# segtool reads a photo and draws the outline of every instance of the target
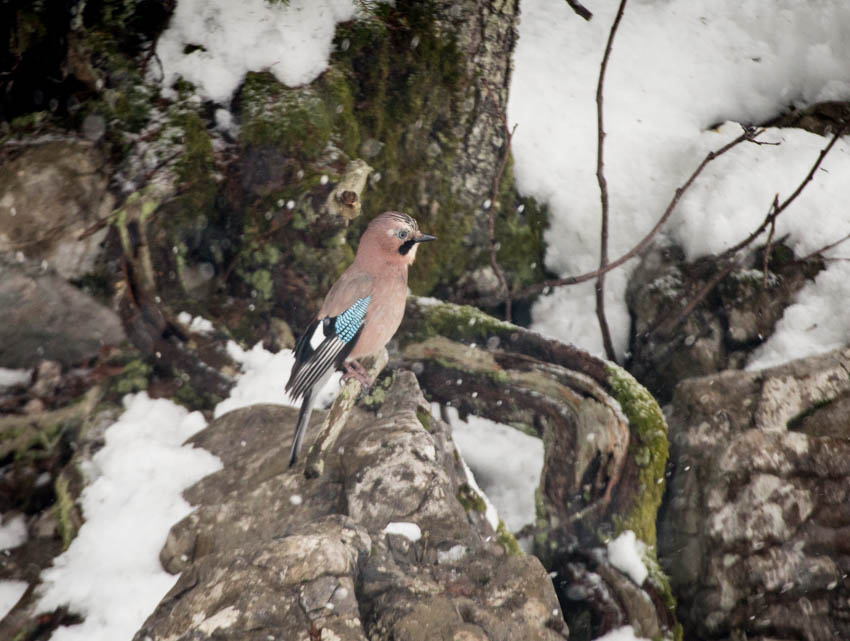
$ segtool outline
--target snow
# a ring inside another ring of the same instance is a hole
[[[206,451],[183,445],[185,440],[205,426],[204,417],[163,399],[152,400],[144,392],[124,398],[125,413],[105,433],[105,446],[95,454],[87,470],[96,477],[83,491],[79,501],[85,521],[69,548],[54,560],[53,566],[42,572],[38,610],[45,613],[63,605],[86,618],[82,624],[57,629],[51,637],[52,641],[99,640],[129,640],[177,579],[163,570],[159,561],[159,554],[171,525],[190,513],[191,508],[181,495],[182,490],[221,467],[220,461]]]
[[[20,514],[15,516],[6,516],[0,515],[0,551],[13,548],[23,544],[27,539],[27,529],[24,517]]]
[[[415,543],[421,539],[422,535],[420,527],[416,523],[408,522],[389,522],[383,531],[386,534],[393,534],[400,535]]]
[[[21,581],[0,581],[0,621],[4,618],[18,602],[24,594],[29,586],[28,583]]]
[[[181,311],[177,316],[177,320],[188,329],[189,332],[199,334],[212,334],[215,330],[214,326],[211,321],[200,316],[193,316],[189,313],[185,311]]]
[[[607,547],[609,562],[616,568],[631,578],[638,586],[642,585],[648,574],[648,571],[642,559],[644,544],[636,538],[635,533],[631,530],[626,530],[615,539],[608,542]]]
[[[498,511],[508,530],[514,532],[535,521],[534,493],[539,483],[543,465],[543,445],[540,439],[526,434],[511,426],[497,423],[483,417],[469,415],[466,421],[461,420],[455,408],[447,407],[446,411],[452,428],[452,436],[463,459],[469,467],[477,483]]]
[[[294,353],[288,349],[273,353],[265,349],[259,342],[250,350],[244,350],[231,340],[227,347],[229,355],[242,366],[242,372],[229,397],[217,405],[214,412],[215,419],[230,411],[255,404],[264,403],[300,407],[300,403],[295,403],[284,393],[284,387],[294,363]],[[316,407],[324,407],[330,405],[338,393],[341,376],[340,372],[335,372],[317,396]]]
[[[32,374],[30,370],[12,369],[0,367],[0,388],[10,387],[29,383]]]
[[[297,86],[311,82],[326,68],[331,49],[336,23],[354,18],[356,4],[351,0],[292,0],[287,3],[264,0],[179,0],[168,27],[158,39],[156,51],[162,67],[162,83],[166,97],[174,92],[167,91],[179,77],[192,83],[202,97],[220,104],[227,104],[247,72],[268,70],[284,85]]]
[[[646,639],[636,635],[632,626],[622,626],[607,633],[600,637],[598,637],[593,641],[649,641]]]
[[[850,97],[850,5],[843,0],[823,0],[815,12],[805,0],[778,0],[767,5],[759,0],[665,1],[629,2],[614,44],[606,78],[604,119],[607,132],[605,154],[610,203],[609,257],[617,258],[654,226],[673,194],[710,150],[716,149],[742,131],[730,121],[759,123],[794,105]],[[524,0],[508,110],[508,123],[518,125],[512,144],[519,191],[549,203],[552,216],[548,237],[547,267],[559,274],[575,275],[598,267],[600,197],[596,180],[596,87],[599,65],[617,1],[595,2],[593,21],[579,19],[565,3]],[[779,146],[743,144],[711,164],[674,213],[663,232],[684,247],[690,259],[725,249],[748,235],[763,219],[776,193],[783,199],[796,188],[828,139],[803,131],[770,129],[762,139],[782,142]],[[814,251],[850,231],[850,221],[842,208],[850,196],[848,145],[841,140],[826,159],[815,180],[778,220],[777,235],[790,234],[788,241],[799,255]],[[832,261],[826,270],[837,274],[810,285],[799,296],[806,309],[829,315],[829,326],[814,331],[789,318],[752,362],[752,367],[831,349],[841,331],[848,335],[848,313],[842,303],[850,293],[842,261]],[[592,283],[554,290],[533,306],[533,328],[601,355],[602,351]],[[606,309],[616,351],[621,356],[627,348],[629,321],[624,299],[625,284],[634,260],[606,276]]]

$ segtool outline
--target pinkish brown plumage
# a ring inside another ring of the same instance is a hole
[[[321,388],[335,369],[344,368],[347,375],[363,379],[366,373],[355,359],[375,354],[385,347],[397,330],[403,317],[406,300],[408,269],[415,259],[418,244],[435,238],[419,231],[416,221],[408,215],[397,212],[385,212],[374,219],[363,234],[354,261],[330,289],[316,318],[296,344],[295,353],[296,361],[285,388],[293,399],[303,398],[291,452],[290,466],[296,461],[314,402],[314,393]]]

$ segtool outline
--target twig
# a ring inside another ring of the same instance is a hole
[[[839,239],[812,252],[796,260],[795,263],[801,263],[806,262],[816,256],[821,255],[825,252],[830,250],[850,239],[850,232]]]
[[[676,316],[673,320],[660,323],[651,333],[662,332],[668,334],[681,324],[706,297],[722,279],[732,271],[741,260],[740,251],[747,247],[767,228],[771,228],[768,245],[772,237],[776,219],[802,192],[810,181],[826,156],[835,144],[846,128],[842,127],[821,151],[807,174],[790,196],[780,204],[776,195],[767,214],[761,224],[745,239],[718,256],[718,262],[724,261],[728,263],[712,277]],[[834,246],[850,237],[850,233],[848,236],[834,243]],[[766,287],[766,271],[765,273],[765,289]],[[828,246],[821,251],[832,247]]]
[[[604,286],[605,274],[604,269],[608,262],[608,243],[609,203],[607,185],[607,180],[604,173],[604,145],[605,133],[603,119],[603,97],[604,79],[611,53],[614,39],[623,15],[627,0],[621,0],[614,20],[612,24],[600,68],[596,92],[597,114],[597,160],[596,175],[600,190],[601,211],[600,256],[599,268],[600,272],[596,284],[596,313],[602,336],[606,356],[609,360],[616,361],[616,354],[614,350],[605,313],[604,302]]]
[[[771,219],[770,225],[770,229],[763,257],[763,278],[762,289],[766,291],[768,283],[768,267],[769,259],[772,249],[772,244],[775,232],[775,217]],[[775,194],[774,199],[771,206],[771,210],[775,210],[778,206],[778,194]]]
[[[665,211],[650,231],[635,245],[625,253],[613,261],[609,262],[603,269],[598,269],[575,276],[547,280],[533,284],[513,293],[514,300],[525,300],[547,288],[578,284],[596,278],[602,273],[606,273],[618,267],[634,257],[646,248],[663,225],[669,219],[682,197],[708,164],[744,141],[754,141],[757,136],[761,134],[762,130],[745,129],[744,133],[733,140],[714,151],[709,152],[685,182],[675,192]],[[493,302],[489,298],[475,301],[480,304],[489,304]]]
[[[496,257],[495,226],[495,211],[498,198],[499,185],[510,151],[511,141],[516,129],[516,123],[513,128],[509,128],[504,110],[500,116],[506,135],[506,141],[498,169],[494,176],[488,213],[489,217],[489,259],[490,265],[496,275],[504,294],[505,316],[506,321],[511,322],[512,318],[512,304],[510,287],[502,269],[498,263]]]
[[[592,19],[593,15],[590,11],[576,0],[566,0],[566,2],[574,11],[578,15],[589,22]]]
[[[818,157],[805,177],[790,196],[777,206],[773,207],[760,226],[755,230],[746,238],[737,244],[723,252],[718,258],[725,258],[750,245],[800,194],[809,182],[812,180],[815,173],[822,163],[824,159],[846,130],[846,124],[836,132],[830,142],[820,152]]]

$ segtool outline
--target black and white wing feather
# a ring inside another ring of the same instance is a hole
[[[371,296],[367,296],[357,300],[347,309],[339,315],[315,320],[300,338],[295,347],[295,364],[286,388],[293,400],[303,397],[309,389],[313,387],[329,373],[340,367],[353,348],[361,332]]]

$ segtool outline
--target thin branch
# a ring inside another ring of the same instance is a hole
[[[762,289],[766,291],[768,284],[768,267],[770,255],[772,251],[772,245],[775,232],[775,217],[771,219],[771,220],[769,233],[763,257],[763,278]],[[775,210],[778,206],[778,194],[776,194],[770,209]]]
[[[603,269],[598,269],[575,276],[546,280],[529,286],[513,294],[514,300],[525,300],[548,288],[577,284],[597,278],[600,274],[609,272],[633,258],[647,247],[660,229],[669,218],[683,196],[709,163],[741,143],[746,141],[753,142],[757,136],[761,134],[762,130],[745,129],[744,133],[715,151],[710,151],[682,186],[677,189],[667,207],[662,215],[653,227],[641,240],[628,251],[613,261],[609,262]],[[479,304],[492,304],[493,302],[489,297],[475,302]]]
[[[589,22],[592,19],[593,15],[591,11],[590,11],[576,0],[566,0],[566,2],[574,11],[578,15]]]
[[[604,307],[604,286],[605,274],[604,269],[608,262],[608,244],[609,204],[607,182],[604,172],[604,146],[605,132],[603,120],[603,113],[604,79],[611,53],[614,39],[625,10],[627,0],[621,0],[614,20],[612,24],[600,68],[596,93],[597,115],[597,160],[596,175],[600,190],[601,212],[600,255],[599,267],[600,271],[596,284],[596,313],[602,336],[606,356],[609,360],[616,361],[616,357],[611,338]]]
[[[836,132],[830,142],[821,151],[818,157],[805,177],[790,196],[781,203],[771,208],[771,212],[765,218],[761,225],[746,238],[737,244],[723,252],[718,258],[725,258],[750,245],[800,194],[806,186],[813,178],[815,173],[818,169],[826,156],[846,130],[846,124]]]
[[[506,141],[497,171],[493,179],[492,188],[488,211],[489,221],[488,227],[489,239],[489,259],[490,265],[496,275],[504,294],[505,316],[506,321],[511,322],[512,318],[512,304],[510,288],[506,277],[496,258],[495,223],[495,211],[498,200],[499,186],[504,169],[510,153],[510,147],[517,125],[515,124],[513,128],[509,128],[505,112],[502,110],[500,115],[506,136]],[[492,101],[497,104],[496,100],[491,96]]]
[[[816,250],[796,260],[795,263],[803,263],[817,256],[821,256],[825,252],[830,250],[845,242],[850,239],[850,232],[839,239]]]
[[[740,262],[742,257],[741,250],[752,244],[765,229],[771,228],[768,245],[772,237],[776,219],[802,192],[811,180],[827,155],[845,130],[846,126],[841,128],[821,151],[807,174],[790,196],[780,204],[776,195],[762,223],[748,237],[717,257],[719,262],[725,261],[726,265],[717,272],[673,319],[659,324],[651,333],[663,332],[668,335],[679,326],[708,295],[721,280],[730,273]],[[825,251],[850,237],[849,233],[847,236],[820,251]]]

